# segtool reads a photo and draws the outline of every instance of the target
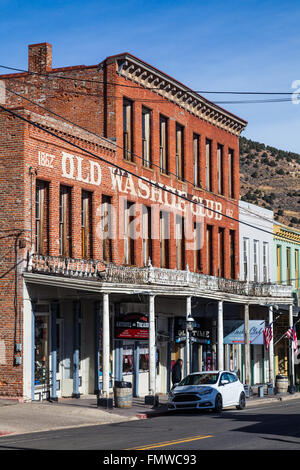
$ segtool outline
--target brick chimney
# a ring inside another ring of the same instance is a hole
[[[47,43],[42,43],[38,44],[33,44],[28,46],[28,71],[32,72],[41,73],[45,73],[52,70],[52,45]]]

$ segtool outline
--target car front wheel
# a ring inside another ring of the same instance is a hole
[[[246,406],[246,400],[245,393],[243,392],[240,394],[239,403],[236,407],[238,410],[241,410],[245,408]]]
[[[222,400],[222,396],[219,394],[216,396],[215,403],[214,411],[218,413],[222,411],[223,405]]]

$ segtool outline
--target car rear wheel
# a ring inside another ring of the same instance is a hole
[[[218,413],[222,411],[223,405],[222,400],[222,396],[219,394],[216,396],[215,403],[214,411]]]
[[[245,393],[243,392],[240,394],[239,403],[236,407],[238,410],[241,410],[245,408],[246,406],[246,400]]]

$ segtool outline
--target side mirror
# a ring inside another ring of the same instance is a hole
[[[221,379],[220,385],[225,385],[229,383],[229,380],[223,379],[222,381]]]

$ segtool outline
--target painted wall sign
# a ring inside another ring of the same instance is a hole
[[[114,167],[108,167],[112,189],[116,192],[160,204],[173,210],[180,211],[184,213],[188,210],[194,215],[200,217],[206,217],[210,219],[221,220],[223,209],[222,203],[217,201],[190,194],[183,190],[165,185],[159,182],[145,178],[143,180],[135,178],[124,170],[119,170]],[[107,165],[102,168],[99,162],[63,151],[61,155],[61,173],[63,178],[65,178],[96,186],[100,186],[103,179],[103,171],[107,171]],[[57,158],[54,155],[43,152],[38,152],[38,157],[39,165],[49,168],[53,168]],[[184,199],[185,198],[192,200],[195,204]]]
[[[224,320],[224,344],[244,344],[244,322],[241,320]],[[250,344],[263,344],[263,330],[265,327],[265,322],[261,320],[249,320],[249,326]]]

